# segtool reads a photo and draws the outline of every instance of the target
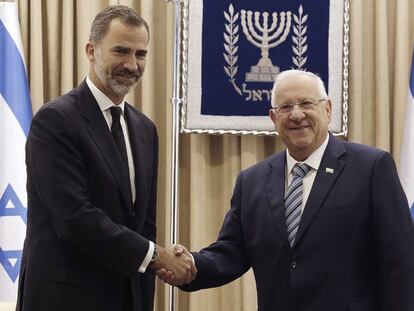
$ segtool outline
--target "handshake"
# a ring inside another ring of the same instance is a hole
[[[195,279],[197,272],[194,261],[192,256],[186,248],[179,244],[177,244],[164,248],[157,246],[158,258],[151,263],[151,267],[155,272],[159,278],[168,284],[174,286],[179,286],[191,283]]]

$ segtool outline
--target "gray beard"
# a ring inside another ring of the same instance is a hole
[[[119,83],[118,81],[114,79],[108,74],[104,71],[103,67],[99,61],[97,61],[96,64],[96,73],[99,79],[105,83],[115,95],[122,97],[129,93],[132,89],[139,82],[135,82],[131,84],[127,83],[123,84]]]

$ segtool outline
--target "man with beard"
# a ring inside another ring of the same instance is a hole
[[[156,245],[156,205],[158,138],[154,124],[144,115],[124,100],[125,96],[140,80],[144,72],[149,38],[148,24],[133,10],[124,6],[111,6],[101,11],[94,20],[86,50],[90,65],[89,76],[75,89],[43,106],[33,119],[26,147],[28,206],[28,225],[21,266],[17,310],[68,311],[97,310],[148,311],[153,310],[155,273],[149,267],[164,267],[179,281],[190,282],[195,272],[191,259],[187,257],[178,258],[174,256],[172,249],[164,249]]]

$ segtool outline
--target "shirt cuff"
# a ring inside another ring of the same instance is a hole
[[[148,251],[138,270],[141,273],[145,273],[147,268],[151,261],[152,255],[153,257],[154,249],[154,243],[151,241],[149,241],[149,246]]]
[[[195,264],[195,260],[194,257],[190,251],[189,255],[190,254],[192,261],[192,262],[196,268]]]

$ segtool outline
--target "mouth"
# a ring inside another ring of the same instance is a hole
[[[133,83],[139,80],[140,76],[138,75],[132,75],[118,74],[114,76],[116,79],[121,80],[127,83]]]
[[[135,75],[129,75],[121,74],[117,74],[116,76],[122,79],[128,80],[132,79],[136,79],[138,77]]]
[[[310,127],[309,125],[305,125],[301,126],[293,126],[289,128],[289,130],[294,131],[302,131]]]

